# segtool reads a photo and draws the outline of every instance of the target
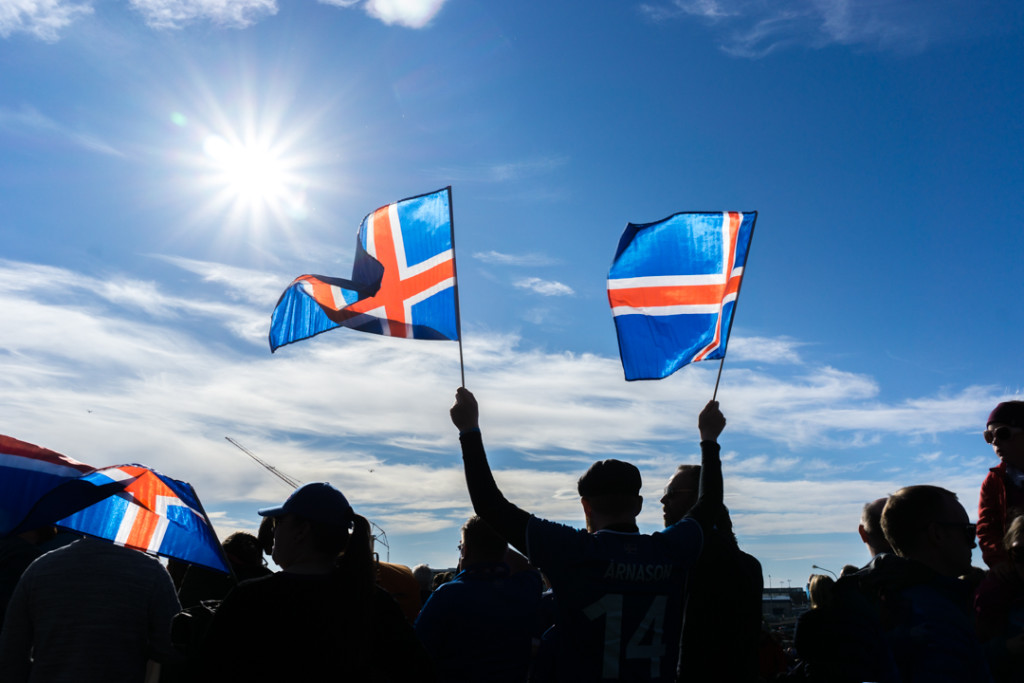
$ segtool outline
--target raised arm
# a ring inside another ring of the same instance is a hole
[[[719,455],[720,447],[717,441],[726,424],[726,420],[720,409],[717,401],[712,400],[705,406],[699,417],[698,424],[701,441],[701,467],[698,500],[686,515],[698,521],[706,534],[710,532],[723,504],[723,484],[721,462]]]
[[[497,487],[487,460],[479,427],[479,407],[472,392],[461,386],[456,393],[456,400],[450,411],[452,422],[459,430],[467,485],[475,512],[514,547],[526,554],[526,530],[530,515],[507,500]]]

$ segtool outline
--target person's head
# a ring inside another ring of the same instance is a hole
[[[506,539],[500,535],[481,517],[474,515],[465,522],[461,530],[460,557],[460,566],[464,569],[476,564],[498,562],[503,561],[508,547]]]
[[[331,569],[339,555],[346,552],[351,543],[355,555],[370,557],[371,545],[368,522],[354,512],[344,495],[329,483],[315,482],[298,487],[282,505],[258,510],[259,515],[274,519],[274,541],[272,557],[282,569],[315,567],[318,571]]]
[[[411,571],[413,576],[417,581],[420,587],[421,595],[426,595],[431,593],[434,574],[434,572],[428,564],[420,564],[413,567]]]
[[[987,443],[991,444],[995,453],[1002,461],[1024,471],[1024,401],[1015,400],[1000,403],[990,414],[987,421],[987,427],[983,435]]]
[[[809,576],[808,589],[808,595],[812,609],[818,608],[829,607],[833,604],[833,592],[834,582],[832,578],[825,575],[813,574]]]
[[[953,492],[936,486],[920,485],[903,488],[890,496],[882,512],[881,522],[884,533],[892,548],[898,555],[924,563],[940,574],[953,577],[964,575],[971,569],[971,550],[975,547],[976,527],[969,522],[967,513]]]
[[[660,502],[662,503],[664,523],[666,527],[670,526],[681,520],[697,501],[699,490],[701,465],[680,465],[667,484]]]
[[[585,513],[588,531],[596,531],[615,524],[633,524],[642,507],[642,498],[639,494],[642,484],[640,472],[633,464],[613,459],[595,462],[579,479],[577,487]]]
[[[233,568],[238,569],[242,567],[262,567],[265,563],[259,539],[253,534],[246,532],[237,532],[230,535],[223,541],[222,546]]]
[[[864,505],[858,530],[861,539],[867,546],[872,557],[882,553],[890,553],[894,551],[886,539],[881,524],[881,515],[888,498],[877,499]]]
[[[1004,535],[1004,546],[1010,560],[1010,564],[1013,570],[1020,579],[1024,580],[1024,515],[1014,517],[1009,524]]]

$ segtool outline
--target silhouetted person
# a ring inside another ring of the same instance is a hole
[[[524,558],[517,555],[521,570],[515,573],[505,560],[509,544],[481,518],[474,515],[462,526],[459,565],[462,570],[455,578],[430,595],[416,622],[416,632],[434,662],[441,683],[474,683],[478,681],[521,683],[526,680],[531,658],[532,638],[538,617],[542,584],[539,573],[529,568]]]
[[[223,541],[222,546],[234,576],[195,565],[189,566],[184,575],[178,591],[179,600],[183,608],[195,606],[204,600],[222,600],[238,582],[268,575],[272,573],[266,565],[258,538],[251,533],[237,532],[230,535]]]
[[[1024,680],[1024,515],[1012,519],[1004,539],[1004,545],[1009,561],[988,572],[977,591],[974,604],[979,637],[984,644],[987,657],[995,679],[1001,683],[1018,682]]]
[[[635,521],[642,505],[640,473],[635,466],[614,459],[595,462],[577,484],[588,530],[584,531],[534,517],[507,501],[496,486],[483,449],[477,402],[469,391],[460,387],[450,415],[460,434],[467,483],[475,511],[547,576],[556,596],[555,628],[558,634],[554,663],[557,681],[597,681],[601,680],[674,681],[682,614],[682,594],[687,574],[700,553],[705,530],[710,530],[721,508],[722,482],[717,440],[726,422],[714,401],[708,403],[699,419],[703,465],[698,503],[683,520],[664,531],[648,535],[640,534]]]
[[[0,641],[0,682],[9,683],[32,681],[72,681],[80,683],[142,682],[151,663],[158,663],[173,657],[170,636],[171,620],[179,607],[170,576],[158,561],[138,551],[93,538],[84,538],[39,557],[26,570],[12,595]]]
[[[756,558],[740,550],[732,526],[728,511],[723,504],[715,523],[705,536],[704,549],[688,580],[677,680],[688,683],[707,683],[755,682],[758,677],[758,651],[761,639],[763,578],[761,566]],[[697,465],[681,465],[670,479],[661,500],[665,525],[669,527],[681,520],[697,501],[701,467]]]
[[[887,637],[897,666],[904,681],[916,683],[966,683],[990,681],[991,677],[977,638],[972,612],[972,587],[959,578],[971,571],[972,550],[975,546],[975,527],[953,492],[934,486],[912,486],[901,489],[889,497],[882,514],[882,527],[891,546],[899,557],[882,554],[872,564],[877,565],[882,558],[889,558],[888,567],[878,567],[885,601],[884,616]]]
[[[272,682],[333,680],[346,681],[408,681],[431,680],[429,660],[394,600],[375,584],[375,565],[372,554],[369,521],[354,512],[343,494],[328,483],[309,483],[298,488],[281,506],[259,510],[260,515],[274,519],[273,559],[283,571],[239,584],[219,606],[201,648],[199,677],[208,681]]]
[[[1024,401],[1007,401],[997,405],[987,418],[987,427],[983,434],[985,441],[991,445],[1001,464],[989,471],[981,486],[978,511],[978,539],[984,562],[992,569],[1009,560],[1003,545],[1005,533],[1010,519],[1024,512]]]

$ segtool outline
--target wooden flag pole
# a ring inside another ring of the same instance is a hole
[[[749,261],[750,246],[752,243],[753,233],[756,226],[757,211],[753,211],[753,221],[751,227],[751,232],[747,247],[747,256],[744,262],[744,276],[740,281],[736,294],[733,311],[729,323],[729,327],[724,338],[727,346],[731,333],[731,329],[736,317],[736,313],[738,306],[738,301],[745,278],[746,265]],[[716,400],[716,398],[725,358],[725,353],[723,353],[720,363],[712,400]],[[740,216],[741,223],[743,215],[741,211]]]
[[[452,247],[452,262],[454,286],[454,298],[456,314],[456,331],[458,339],[461,381],[461,387],[465,388],[465,377],[461,325],[461,316],[457,270],[457,263],[455,247],[454,224],[454,216],[452,198],[451,185],[446,188],[448,194],[449,210],[450,239]]]

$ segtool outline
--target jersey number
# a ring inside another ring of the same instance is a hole
[[[664,631],[663,627],[667,603],[667,596],[655,596],[645,615],[631,635],[622,653],[622,629],[624,596],[620,594],[606,594],[599,600],[593,603],[584,610],[584,614],[592,621],[604,616],[605,620],[604,647],[602,673],[603,679],[618,679],[620,659],[649,659],[651,663],[651,679],[660,678],[660,663],[666,649],[663,640]]]

